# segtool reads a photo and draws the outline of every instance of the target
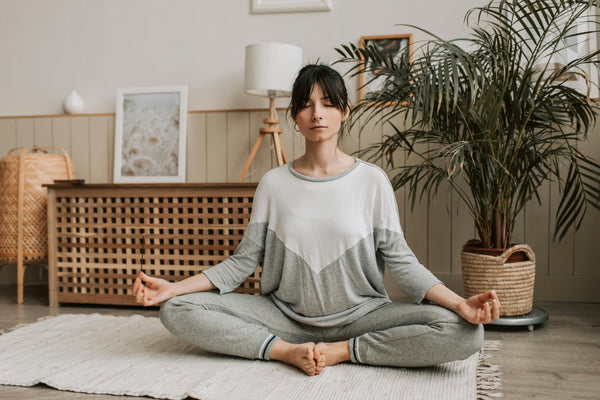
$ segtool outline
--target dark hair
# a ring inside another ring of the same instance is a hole
[[[292,119],[295,119],[301,109],[309,99],[312,90],[315,84],[319,84],[324,95],[329,98],[332,104],[344,114],[349,107],[348,95],[344,80],[340,74],[332,68],[323,64],[308,64],[301,69],[298,74],[293,85],[291,101],[289,106]]]

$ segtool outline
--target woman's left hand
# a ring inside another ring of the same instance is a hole
[[[486,324],[499,319],[500,307],[500,302],[495,290],[491,290],[484,293],[473,296],[459,303],[456,307],[456,312],[463,318],[469,322],[475,324],[481,323]]]

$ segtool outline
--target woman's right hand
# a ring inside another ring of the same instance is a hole
[[[133,285],[133,293],[136,299],[137,303],[143,304],[145,306],[150,306],[157,305],[176,295],[174,288],[174,284],[166,280],[149,276],[140,271]]]

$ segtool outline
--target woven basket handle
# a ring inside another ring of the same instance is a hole
[[[519,244],[511,247],[506,250],[500,257],[503,264],[505,263],[512,254],[519,252],[523,252],[530,261],[535,261],[535,255],[532,249],[529,245],[523,244]]]
[[[6,155],[10,155],[12,153],[17,152],[21,155],[25,154],[26,152],[30,150],[47,152],[40,147],[36,146],[31,146],[33,147],[22,147],[14,148],[8,151]]]
[[[29,151],[38,152],[48,153],[47,149],[51,149],[60,151],[65,157],[68,157],[68,153],[62,148],[57,146],[44,146],[42,147],[34,145],[35,146],[27,147],[22,147],[14,148],[8,151],[7,155],[17,151],[21,154],[25,154]]]
[[[42,147],[33,145],[32,147],[14,148],[8,151],[7,155],[19,151],[19,167],[21,171],[23,167],[24,155],[30,151],[35,152],[39,152],[48,153],[48,150],[55,150],[63,154],[65,160],[68,179],[73,179],[74,175],[73,170],[70,164],[70,158],[67,152],[64,148],[56,146],[44,146]]]

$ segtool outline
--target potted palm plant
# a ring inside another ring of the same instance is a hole
[[[342,45],[335,50],[342,56],[335,62],[350,63],[350,76],[374,71],[387,82],[374,95],[354,106],[353,113],[362,120],[375,120],[391,126],[393,133],[363,151],[362,157],[389,162],[392,185],[397,189],[406,185],[413,206],[418,199],[435,197],[441,184],[446,182],[459,197],[473,219],[479,239],[468,241],[462,250],[463,281],[466,296],[490,288],[497,288],[503,307],[502,316],[526,315],[532,308],[535,257],[529,245],[513,245],[512,238],[516,218],[530,200],[540,201],[539,189],[544,182],[551,180],[559,183],[560,204],[557,210],[554,237],[560,241],[570,229],[579,227],[588,206],[600,209],[600,165],[581,151],[581,144],[596,121],[597,107],[589,95],[594,88],[589,70],[597,63],[598,50],[593,50],[564,59],[560,56],[598,33],[597,16],[592,12],[599,1],[577,0],[493,0],[483,6],[469,10],[465,18],[471,28],[469,38],[448,41],[414,25],[405,25],[429,35],[430,39],[416,47],[409,61],[396,62],[373,47],[359,47],[353,44]],[[399,150],[405,151],[418,161],[409,165],[393,167],[394,153]],[[571,80],[583,82],[580,88],[574,87]]]

